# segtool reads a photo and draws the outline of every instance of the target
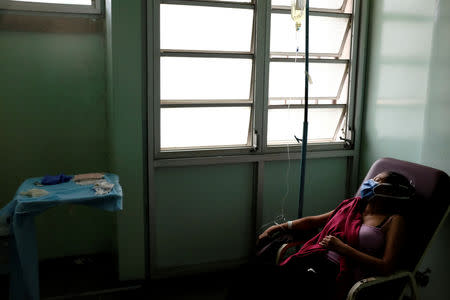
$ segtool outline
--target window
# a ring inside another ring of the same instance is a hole
[[[309,73],[313,82],[308,87],[309,110],[308,125],[308,143],[327,143],[340,142],[341,138],[345,138],[345,124],[348,107],[348,87],[350,62],[352,6],[351,1],[341,0],[310,0],[309,39]],[[302,137],[302,129],[305,94],[304,72],[305,68],[305,29],[301,30],[298,38],[290,14],[290,7],[291,0],[272,0],[272,6],[270,36],[270,54],[267,135],[267,144],[272,146],[297,143],[294,136]]]
[[[254,1],[162,0],[154,7],[159,26],[159,60],[156,64],[158,95],[155,110],[156,129],[155,136],[156,154],[211,150],[229,153],[256,151],[262,152],[279,151],[284,144],[298,144],[293,136],[302,137],[304,98],[305,37],[303,27],[298,36],[290,16],[290,0]],[[352,2],[345,0],[310,0],[309,71],[312,81],[309,87],[309,124],[308,143],[345,148],[343,140],[348,136],[347,116],[351,107],[349,100],[352,32]]]
[[[76,13],[86,13],[97,14],[101,13],[100,0],[5,0],[0,2],[0,9],[20,10],[27,11],[53,12]]]
[[[253,44],[254,36],[254,5],[250,3],[232,3],[197,1],[193,6],[191,1],[162,1],[160,8],[160,97],[161,101],[160,118],[160,145],[162,150],[223,148],[238,147],[246,147],[250,145],[249,135],[253,100],[252,85],[254,74]]]

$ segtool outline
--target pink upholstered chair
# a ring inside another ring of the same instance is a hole
[[[450,186],[449,176],[441,170],[418,164],[391,158],[381,158],[374,162],[363,181],[371,178],[383,171],[393,171],[403,175],[411,180],[416,189],[416,196],[409,206],[406,217],[407,227],[407,241],[406,250],[402,255],[401,267],[395,273],[388,276],[371,277],[356,282],[348,293],[347,300],[364,299],[402,299],[407,293],[409,298],[416,299],[417,295],[416,274],[425,253],[449,212],[450,197],[447,191]],[[282,245],[278,253],[277,261],[281,260],[286,253],[291,252],[290,247],[298,246],[298,243]]]
[[[446,173],[437,169],[414,163],[391,158],[381,158],[374,163],[368,172],[364,180],[371,178],[384,170],[388,170],[397,172],[412,180],[416,190],[415,202],[411,203],[409,213],[407,216],[407,249],[402,256],[401,269],[389,276],[368,278],[360,281],[355,284],[350,291],[347,299],[366,299],[375,297],[385,295],[383,291],[388,290],[390,295],[394,296],[397,291],[397,299],[401,299],[405,291],[405,284],[408,283],[411,289],[411,298],[417,299],[416,282],[415,277],[423,257],[434,237],[439,230],[448,214],[450,198],[447,190],[450,186],[450,179]]]

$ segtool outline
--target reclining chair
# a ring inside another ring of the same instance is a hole
[[[347,300],[364,299],[404,299],[407,291],[406,286],[410,286],[410,294],[408,299],[417,299],[416,274],[426,251],[429,247],[434,237],[439,230],[448,214],[450,198],[445,192],[446,188],[450,186],[450,179],[445,172],[426,166],[391,158],[381,158],[372,165],[363,181],[372,178],[380,172],[389,170],[402,174],[411,180],[416,189],[416,197],[409,207],[407,223],[407,243],[405,248],[409,250],[403,252],[399,270],[389,276],[382,276],[366,278],[355,283],[348,293]],[[295,247],[306,241],[296,241],[281,246],[276,259],[278,264]]]

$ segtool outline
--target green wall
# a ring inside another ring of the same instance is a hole
[[[383,0],[379,1],[371,1],[370,16],[368,59],[368,71],[366,87],[366,96],[364,117],[365,121],[362,127],[361,164],[362,176],[368,169],[375,159],[387,154],[392,157],[415,161],[420,159],[423,141],[424,114],[427,101],[428,78],[431,53],[431,43],[432,37],[434,4],[424,5],[424,1],[412,0],[394,1]]]
[[[27,178],[59,173],[72,174],[87,172],[108,170],[108,149],[106,133],[105,56],[104,33],[81,33],[21,32],[3,28],[0,32],[0,167],[0,189],[2,193],[0,200],[1,207],[12,199],[21,182]],[[115,219],[113,214],[85,207],[69,207],[65,206],[49,210],[36,218],[39,255],[41,259],[54,257],[111,251],[114,246],[114,227]],[[5,15],[0,15],[1,24]]]
[[[157,168],[155,172],[155,207],[151,214],[155,219],[154,232],[155,230],[154,268],[156,276],[169,272],[182,272],[188,270],[203,270],[210,268],[224,268],[249,257],[255,242],[254,229],[256,194],[256,163]],[[262,196],[262,226],[256,230],[267,228],[283,212],[286,219],[294,219],[297,215],[300,167],[298,160],[276,161],[264,162]],[[318,159],[308,159],[306,171],[304,215],[320,214],[332,210],[345,198],[347,158],[322,158]]]
[[[141,279],[145,277],[146,266],[145,249],[146,245],[145,226],[145,216],[149,213],[145,208],[145,193],[144,189],[146,180],[144,150],[146,138],[144,128],[146,128],[143,104],[146,100],[144,92],[145,80],[144,76],[145,64],[143,57],[143,46],[145,42],[143,35],[143,15],[145,11],[140,0],[130,1],[106,0],[106,38],[107,42],[106,57],[107,62],[108,120],[109,148],[111,160],[111,170],[119,175],[124,194],[123,203],[123,211],[118,213],[117,221],[118,261],[121,280]]]
[[[360,179],[364,176],[371,164],[380,157],[388,156],[432,166],[450,174],[450,131],[448,125],[448,117],[450,113],[450,88],[448,82],[450,66],[450,41],[448,33],[450,29],[450,1],[429,1],[409,0],[393,1],[387,0],[379,1],[371,1],[368,68],[360,168]],[[450,224],[448,220],[427,253],[420,270],[430,267],[432,271],[429,286],[420,289],[420,296],[424,299],[448,299],[450,295],[450,287],[447,283],[450,268],[448,254]]]
[[[325,213],[335,208],[346,197],[347,163],[347,158],[323,158],[319,159],[308,159],[306,164],[303,215],[315,215]],[[287,219],[292,219],[297,218],[299,195],[300,169],[300,164],[299,160],[291,160],[290,162],[280,161],[266,162],[264,168],[263,218],[263,224],[274,220],[278,216],[284,214]]]
[[[437,3],[438,10],[433,28],[432,58],[431,59],[429,76],[428,80],[429,84],[427,103],[424,126],[424,142],[422,146],[422,153],[421,162],[423,163],[445,171],[450,175],[450,131],[448,117],[450,114],[450,87],[449,83],[450,73],[450,2],[442,0]],[[425,299],[446,299],[450,298],[450,287],[447,280],[450,276],[450,261],[448,258],[448,249],[450,249],[450,219],[447,218],[433,245],[424,258],[422,265],[423,268],[429,267],[432,271],[430,283],[428,287],[421,291],[421,296]]]
[[[238,165],[219,165],[182,167],[157,169],[155,175],[156,200],[154,216],[155,216],[156,246],[156,268],[182,267],[192,265],[228,261],[247,257],[251,247],[253,192],[253,164],[240,164]]]

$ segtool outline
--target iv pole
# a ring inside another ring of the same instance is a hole
[[[298,217],[301,218],[303,214],[304,191],[306,160],[307,145],[308,123],[308,103],[309,65],[309,0],[306,0],[305,13],[305,98],[304,111],[303,132],[301,156],[301,162],[300,185],[299,194]]]

